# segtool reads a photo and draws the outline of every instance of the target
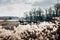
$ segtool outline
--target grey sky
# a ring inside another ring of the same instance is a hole
[[[29,10],[35,7],[39,7],[46,8],[50,6],[51,5],[55,4],[57,1],[58,0],[0,0],[0,16],[15,16],[22,17],[24,12],[26,11],[30,11]]]

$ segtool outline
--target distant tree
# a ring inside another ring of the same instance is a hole
[[[29,13],[30,22],[31,21],[33,21],[33,14],[31,10]]]
[[[54,8],[55,6],[56,16],[60,16],[60,3],[59,3],[55,4]]]
[[[34,21],[38,22],[36,21],[50,21],[52,18],[53,17],[56,15],[54,9],[53,11],[51,7],[47,10],[45,9],[46,14],[45,15],[43,14],[44,12],[41,8],[35,9],[37,8],[33,8],[31,11],[27,12],[29,13],[29,15],[26,13],[25,12],[26,20]]]
[[[52,17],[55,17],[56,15],[55,10],[52,10]]]
[[[33,13],[34,21],[37,21],[36,16],[37,16],[36,9],[37,8],[34,8],[32,9]]]
[[[45,16],[45,21],[48,21],[47,17],[48,19],[48,10],[46,8],[45,11],[46,13],[45,14],[46,18]]]
[[[48,10],[48,14],[49,18],[52,18],[53,12],[52,8],[50,7]]]
[[[38,8],[37,13],[39,22],[40,21],[42,20],[42,16],[43,10],[40,8]]]
[[[47,11],[45,8],[46,14],[46,21],[48,21],[52,20],[53,17],[55,17],[55,12],[56,11],[52,10],[51,6]]]
[[[28,12],[23,13],[25,14],[25,20],[27,21],[29,18],[28,14],[26,13]]]

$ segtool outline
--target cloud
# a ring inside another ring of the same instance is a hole
[[[11,4],[13,5],[8,5],[1,7],[0,8],[0,16],[14,16],[23,17],[24,13],[24,12],[29,11],[32,7],[33,6],[22,4]]]
[[[49,7],[49,6],[54,4],[58,1],[56,0],[45,0],[41,2],[40,1],[36,1],[36,2],[32,4],[32,6],[36,6],[45,7]]]
[[[0,0],[0,5],[5,5],[10,4],[21,3],[24,1],[22,0]]]
[[[21,17],[24,16],[24,12],[31,10],[33,8],[32,3],[36,2],[37,1],[43,1],[41,0],[27,0],[29,1],[25,0],[0,0],[0,16],[17,16]],[[30,2],[32,4],[29,5]],[[25,4],[26,2],[27,4]]]
[[[16,16],[20,17],[24,16],[24,12],[31,10],[33,7],[41,7],[45,8],[48,7],[54,3],[56,3],[56,0],[50,1],[52,0],[0,0],[0,16]]]
[[[0,4],[9,4],[20,3],[25,3],[29,4],[29,3],[33,4],[34,2],[38,2],[38,1],[42,2],[44,0],[0,0]]]
[[[28,3],[32,4],[36,2],[42,2],[44,0],[27,0],[29,1],[25,0],[25,3],[30,4]]]
[[[57,2],[60,3],[60,0]]]

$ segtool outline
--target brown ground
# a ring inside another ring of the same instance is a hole
[[[0,26],[9,24],[14,25],[16,25],[20,23],[17,21],[0,21]]]

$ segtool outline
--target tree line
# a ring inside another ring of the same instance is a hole
[[[25,15],[25,19],[28,21],[51,21],[53,17],[59,17],[60,15],[60,4],[58,3],[59,4],[55,4],[53,8],[51,7],[47,9],[44,9],[44,11],[40,8],[36,9],[36,8],[31,9],[31,11],[24,13]]]

